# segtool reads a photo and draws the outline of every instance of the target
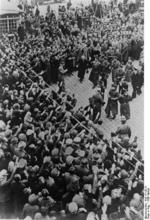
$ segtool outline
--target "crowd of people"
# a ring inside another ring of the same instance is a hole
[[[0,218],[6,218],[15,217],[27,219],[43,219],[48,220],[55,219],[108,220],[142,220],[144,203],[144,179],[143,160],[136,136],[132,141],[132,131],[127,121],[130,117],[129,101],[141,94],[144,81],[144,67],[141,55],[143,43],[143,19],[139,13],[124,15],[116,6],[101,19],[95,18],[91,7],[79,9],[61,9],[57,20],[54,12],[48,9],[45,18],[41,16],[37,9],[34,16],[28,12],[24,17],[17,33],[13,38],[5,35],[0,39],[0,62],[1,66],[0,83],[0,186]],[[83,81],[86,71],[90,71],[89,79],[97,89],[96,94],[89,98],[89,106],[76,108],[77,101],[75,95],[65,93],[65,74],[71,74],[75,69],[78,73],[79,83]],[[118,102],[120,102],[121,125],[113,131],[109,141],[105,136],[101,127],[101,109],[105,103],[104,99],[108,78],[112,73],[112,86],[110,90],[105,110],[107,117],[114,119],[118,113]],[[58,91],[50,90],[50,84],[58,82]],[[139,60],[139,68],[135,68],[133,64],[134,59]],[[133,90],[132,95],[127,94],[130,86]]]

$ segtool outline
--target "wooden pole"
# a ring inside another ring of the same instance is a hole
[[[6,20],[7,18],[7,31],[9,34],[9,17],[7,16]]]

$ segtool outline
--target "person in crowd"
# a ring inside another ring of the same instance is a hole
[[[0,217],[2,218],[6,218],[4,217],[10,218],[11,216],[12,209],[11,198],[11,191],[10,189],[11,183],[15,174],[17,167],[17,162],[12,169],[10,175],[8,179],[8,175],[9,175],[6,169],[2,169],[0,172]]]
[[[93,113],[93,117],[92,119],[95,123],[100,122],[101,115],[101,111],[102,107],[105,103],[101,94],[101,89],[99,88],[97,88],[97,91],[95,95],[93,95],[91,99],[92,103]]]
[[[25,31],[23,22],[21,22],[18,28],[18,33],[19,39],[20,41],[24,41],[25,37]]]
[[[127,82],[131,82],[132,75],[134,68],[131,60],[128,60],[128,61],[125,68],[125,79]]]
[[[129,101],[133,100],[132,99],[131,95],[130,97],[127,90],[126,89],[120,97],[119,96],[120,108],[120,114],[121,116],[125,116],[127,120],[130,119],[130,110]]]
[[[28,198],[28,203],[25,204],[23,208],[22,215],[23,219],[24,218],[28,216],[30,216],[32,219],[37,211],[38,213],[39,207],[37,201],[37,196],[34,194],[30,194]]]
[[[64,69],[64,63],[63,59],[60,63],[58,70],[58,76],[59,82],[58,87],[59,85],[59,89],[58,93],[64,92],[65,91],[65,87],[64,74],[68,71]]]
[[[137,94],[138,88],[138,81],[137,70],[135,69],[132,75],[131,81],[133,89],[132,98],[135,98]]]
[[[121,141],[121,142],[128,141],[129,141],[129,140],[131,137],[131,133],[132,135],[131,130],[131,129],[129,125],[127,125],[126,121],[127,121],[125,116],[122,116],[121,119],[121,127],[120,125],[115,133]]]
[[[95,60],[93,62],[92,69],[90,74],[89,79],[93,84],[93,88],[95,88],[98,82],[100,74],[100,63],[98,57],[98,55],[95,55]]]
[[[24,199],[23,200],[24,195],[23,191],[25,187],[25,185],[21,180],[21,176],[20,174],[16,174],[14,177],[14,179],[11,184],[11,194],[13,202],[14,212],[16,216],[19,214],[19,217],[22,212]],[[12,161],[9,163],[10,164]]]
[[[137,93],[139,96],[142,92],[142,87],[144,82],[143,73],[142,69],[139,69],[137,73],[138,83],[138,88]]]
[[[87,61],[85,55],[84,57],[84,53],[79,60],[78,69],[78,76],[80,80],[80,82],[82,82],[84,78],[85,73],[87,69]]]
[[[118,113],[118,105],[119,93],[117,91],[117,86],[114,84],[113,84],[109,92],[109,95],[107,105],[105,111],[107,115],[107,117],[110,117],[110,113],[112,116],[111,115],[112,119],[115,119]]]
[[[135,98],[136,96],[141,94],[141,89],[143,85],[143,75],[141,70],[139,70],[135,69],[132,76],[131,81],[131,82],[133,89],[132,98]]]

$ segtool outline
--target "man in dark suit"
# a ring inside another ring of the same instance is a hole
[[[101,109],[102,107],[105,103],[102,97],[101,93],[101,89],[99,88],[98,87],[97,92],[94,96],[93,94],[92,100],[93,112],[93,121],[97,123],[98,122],[99,122],[101,115]]]
[[[25,34],[25,30],[23,24],[24,23],[21,23],[18,28],[18,32],[19,40],[22,41],[24,40]]]
[[[139,87],[139,83],[140,79],[139,81],[140,78],[138,74],[138,70],[136,69],[135,68],[131,78],[132,88],[133,86],[132,98],[136,98],[137,93],[138,95]]]
[[[85,73],[87,68],[87,61],[85,56],[83,55],[85,54],[83,54],[80,59],[79,61],[78,70],[78,77],[80,78],[80,82],[82,82],[84,78]]]

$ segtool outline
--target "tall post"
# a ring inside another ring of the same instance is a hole
[[[91,4],[93,8],[94,5],[94,0],[91,0]]]
[[[9,19],[8,15],[6,19],[7,21],[7,31],[9,34]]]

